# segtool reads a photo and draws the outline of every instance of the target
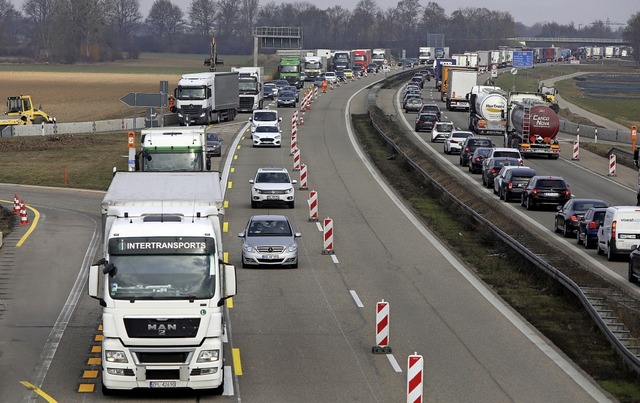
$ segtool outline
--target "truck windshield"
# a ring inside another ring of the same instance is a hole
[[[114,299],[209,299],[213,298],[215,291],[215,278],[211,269],[212,255],[147,255],[111,255],[111,261],[115,267],[115,275],[109,278],[109,294]]]
[[[206,98],[206,93],[205,88],[201,87],[178,87],[177,99],[182,100],[202,100]]]
[[[185,172],[200,171],[204,171],[203,166],[203,157],[201,151],[177,152],[167,152],[152,150],[147,150],[150,158],[143,158],[143,171],[154,171],[158,172],[171,171],[181,171]]]
[[[305,69],[320,69],[320,67],[321,67],[319,62],[306,62],[305,65]]]
[[[280,71],[284,73],[296,73],[300,71],[300,66],[298,65],[284,65],[280,66]]]
[[[258,89],[258,84],[255,80],[251,79],[240,79],[239,82],[239,91],[243,92],[252,91],[257,91]]]

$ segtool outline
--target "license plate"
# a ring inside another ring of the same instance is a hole
[[[545,193],[543,194],[547,197],[558,197],[559,195],[559,193]]]
[[[619,234],[618,237],[620,239],[635,239],[637,238],[636,234]]]
[[[270,200],[277,200],[280,198],[277,196],[267,196],[267,199]]]
[[[278,255],[271,254],[269,255],[262,255],[262,259],[265,260],[273,260],[278,259]]]
[[[150,382],[150,388],[176,388],[176,382],[174,381],[154,381]]]

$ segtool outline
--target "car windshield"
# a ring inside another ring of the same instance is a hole
[[[470,145],[477,147],[490,147],[491,145],[491,141],[486,139],[477,139],[474,141],[470,141]]]
[[[453,125],[449,123],[440,123],[436,125],[437,130],[440,131],[449,132],[453,130]]]
[[[456,133],[452,133],[452,137],[455,138],[466,138],[472,136],[472,133],[466,132],[454,132]]]
[[[476,149],[475,154],[479,156],[486,157],[490,154],[491,150],[490,148],[478,148],[480,149]]]
[[[518,152],[514,151],[495,151],[493,155],[495,157],[505,157],[516,158],[520,158],[520,154]]]
[[[255,183],[289,183],[290,181],[289,177],[286,173],[276,172],[263,172],[258,173]]]
[[[561,180],[553,179],[542,179],[537,182],[537,186],[539,187],[550,188],[562,188],[566,187],[565,182]]]
[[[292,236],[292,231],[290,226],[287,221],[281,220],[256,220],[249,225],[249,229],[247,233],[248,236],[276,236],[281,237],[288,236]]]
[[[275,112],[255,112],[253,116],[254,120],[257,121],[276,121],[277,119],[277,113]]]
[[[219,141],[219,138],[217,133],[213,132],[209,133],[207,133],[207,141]]]

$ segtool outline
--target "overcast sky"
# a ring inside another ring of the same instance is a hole
[[[640,11],[640,1],[635,0],[495,0],[484,2],[476,0],[441,0],[435,2],[444,8],[447,15],[460,8],[471,7],[484,7],[493,11],[509,11],[515,20],[530,26],[538,22],[556,22],[563,25],[573,22],[577,28],[579,24],[585,25],[599,19],[606,21],[608,17],[611,23],[626,23],[631,15]],[[359,0],[308,0],[307,2],[315,5],[321,9],[340,5],[350,10],[354,9]],[[376,4],[384,10],[397,6],[399,0],[376,0]],[[142,14],[145,18],[155,0],[140,0]],[[181,6],[186,12],[190,0],[171,0],[173,4]],[[296,1],[275,0],[275,4],[288,3],[295,3]],[[420,4],[424,6],[428,3],[428,0],[420,0]],[[267,0],[260,0],[260,5],[268,4]],[[612,25],[612,29],[616,29],[618,25]]]

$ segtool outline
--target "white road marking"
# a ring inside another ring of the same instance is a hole
[[[359,308],[364,308],[364,306],[360,299],[355,290],[350,290],[350,293],[354,301]]]

